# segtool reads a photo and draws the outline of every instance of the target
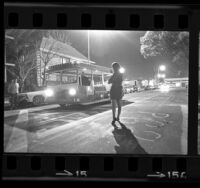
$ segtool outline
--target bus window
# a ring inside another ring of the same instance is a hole
[[[75,74],[69,74],[63,73],[62,76],[62,83],[65,84],[77,83],[77,75]]]
[[[49,74],[48,73],[46,80],[48,85],[56,85],[60,84],[61,79],[60,78],[60,73],[55,73],[57,72]]]
[[[102,75],[93,75],[94,85],[102,85]]]
[[[85,86],[90,86],[91,83],[90,78],[83,74],[81,76],[82,81],[82,85]]]

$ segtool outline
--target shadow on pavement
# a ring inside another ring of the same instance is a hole
[[[48,110],[48,112],[57,112],[74,111],[83,111],[90,110],[94,111],[92,110],[100,108],[99,109],[99,113],[104,111],[112,109],[111,108],[111,102],[109,101],[105,101],[107,102],[103,102],[94,104],[85,105],[77,104],[71,105],[67,105],[64,107],[60,107],[49,109]],[[122,107],[132,103],[134,103],[127,100],[123,100],[122,103]],[[40,112],[45,111],[47,111],[46,108],[45,110],[41,110]]]
[[[127,128],[123,123],[119,122],[121,126],[121,128],[119,128],[115,125],[117,124],[113,124],[114,128],[113,134],[115,139],[119,146],[115,146],[115,149],[118,154],[126,153],[127,154],[149,154],[141,147],[136,138],[130,129]]]

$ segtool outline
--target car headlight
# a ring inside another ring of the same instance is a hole
[[[54,95],[54,91],[51,89],[46,89],[45,91],[45,95],[48,97],[50,97]]]
[[[162,93],[163,92],[168,92],[169,90],[169,86],[167,85],[161,85],[160,89]]]
[[[72,89],[69,90],[69,95],[73,96],[76,95],[76,90],[72,88]]]

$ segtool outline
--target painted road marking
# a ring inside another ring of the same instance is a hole
[[[156,128],[165,126],[166,125],[162,122],[151,120],[152,123],[154,123],[154,122],[158,124],[159,125],[151,125],[147,123],[145,123],[145,126],[150,127],[156,127]]]
[[[170,115],[167,113],[155,113],[147,112],[139,111],[139,113],[144,113],[151,114],[153,117],[158,118],[168,118]]]
[[[83,113],[74,113],[66,115],[53,118],[42,121],[39,122],[40,125],[43,125],[49,122],[58,120],[59,119],[60,119],[72,116],[72,119],[74,115],[75,117],[75,115],[81,117],[81,119],[83,115],[84,117],[83,118],[87,117],[87,115]]]
[[[159,139],[161,136],[162,135],[153,131],[143,131],[145,132],[152,133],[156,135],[157,135],[156,139]]]

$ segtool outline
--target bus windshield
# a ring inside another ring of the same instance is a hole
[[[77,83],[77,75],[75,74],[63,73],[62,76],[62,84],[66,84]]]
[[[47,84],[50,85],[66,84],[78,83],[77,82],[77,74],[76,70],[71,70],[69,71],[53,72],[48,74],[47,79]]]
[[[60,85],[61,81],[61,79],[60,72],[56,72],[48,74],[46,80],[47,78],[47,85]]]

